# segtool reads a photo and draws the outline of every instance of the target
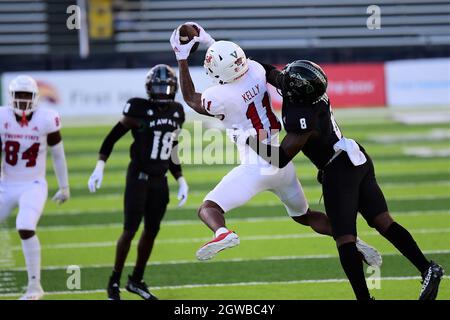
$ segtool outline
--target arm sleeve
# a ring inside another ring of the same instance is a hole
[[[46,133],[48,134],[53,133],[58,131],[62,128],[61,121],[60,117],[57,111],[51,109],[47,109],[49,114],[49,115],[47,118],[48,120],[46,128]]]
[[[293,108],[285,109],[285,113],[283,116],[284,127],[287,132],[302,133],[307,133],[311,131],[315,130],[317,121],[317,115],[313,107],[301,107],[295,108],[294,106]]]
[[[280,72],[276,67],[272,65],[259,62],[258,63],[264,68],[266,76],[266,81],[270,84],[277,88],[279,88],[278,82],[277,79]]]
[[[61,189],[70,187],[69,186],[68,171],[67,166],[64,149],[63,143],[62,141],[55,145],[50,147],[51,151],[54,168],[60,190]]]
[[[203,107],[208,114],[212,115],[221,120],[223,120],[225,112],[224,111],[224,105],[221,100],[217,98],[212,89],[215,87],[211,87],[203,92],[201,98]]]
[[[104,140],[100,149],[99,153],[106,156],[108,159],[110,155],[116,142],[126,134],[129,130],[129,129],[124,126],[121,122],[118,122],[112,129],[109,133]]]

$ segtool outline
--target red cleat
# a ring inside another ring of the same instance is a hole
[[[238,235],[232,231],[228,231],[230,232],[223,233],[216,237],[211,241],[205,244],[197,251],[196,255],[197,259],[202,261],[211,259],[219,252],[223,250],[237,246],[240,242]]]

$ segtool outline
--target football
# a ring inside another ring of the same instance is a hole
[[[187,24],[183,24],[180,28],[179,33],[179,39],[181,44],[185,44],[191,41],[195,36],[199,36],[199,29],[194,25]],[[198,41],[197,43],[195,43],[191,49],[190,53],[192,53],[196,51],[199,45]]]

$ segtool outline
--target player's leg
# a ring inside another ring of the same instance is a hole
[[[210,193],[208,193],[198,211],[199,218],[213,231],[215,236],[213,240],[205,244],[197,251],[196,255],[199,260],[207,260],[212,258],[217,253],[225,249],[233,247],[239,244],[239,238],[234,232],[227,229],[224,214],[228,211],[238,207],[249,201],[253,196],[262,191],[267,189],[265,183],[266,177],[262,174],[257,166],[250,166],[240,165],[229,172]]]
[[[309,210],[307,201],[301,185],[296,175],[295,168],[291,162],[291,166],[286,166],[288,170],[281,179],[276,180],[284,182],[277,185],[274,191],[279,197],[285,206],[290,217],[296,222],[305,226],[309,226],[317,233],[325,235],[332,236],[332,230],[330,222],[326,214],[318,211]],[[381,266],[381,257],[377,250],[357,237],[356,244],[358,250],[362,255],[363,260],[369,265],[374,266]]]
[[[127,286],[127,290],[140,296],[146,300],[156,300],[157,298],[149,292],[146,284],[143,280],[143,277],[147,263],[150,257],[154,243],[160,229],[160,225],[166,211],[167,205],[169,201],[169,190],[166,176],[154,178],[150,177],[148,192],[147,207],[144,218],[144,229],[138,242],[136,263],[132,274],[129,278]]]
[[[354,167],[345,154],[339,156],[330,164],[325,168],[323,179],[323,191],[325,208],[333,230],[333,236],[336,241],[341,264],[348,279],[358,300],[370,300],[370,295],[367,286],[361,257],[356,245],[356,221],[358,206],[358,189],[362,174],[366,171],[364,166]]]
[[[226,224],[224,216],[224,211],[216,202],[209,200],[204,200],[204,201],[198,210],[198,215],[201,220],[214,232],[221,228],[225,228]]]
[[[359,194],[359,210],[370,226],[374,228],[390,242],[415,266],[422,276],[424,280],[424,284],[420,297],[422,299],[435,299],[437,295],[439,284],[443,274],[443,269],[435,263],[427,259],[410,233],[402,226],[395,221],[389,213],[386,201],[382,191],[376,180],[373,164],[370,157],[366,156],[370,167],[369,172],[362,181]],[[425,277],[429,277],[426,282]]]
[[[283,203],[290,217],[296,222],[303,225],[311,227],[317,233],[331,236],[332,232],[328,218],[324,213],[310,210],[308,204],[306,197],[302,188],[301,184],[296,175],[295,168],[292,162],[282,169],[271,179],[273,184],[270,190],[277,195]]]
[[[17,207],[20,194],[16,187],[9,185],[7,185],[0,183],[0,223],[3,223],[9,216],[13,210],[13,209]]]
[[[37,181],[23,186],[19,200],[19,209],[16,221],[16,228],[21,239],[23,252],[26,264],[28,277],[28,285],[26,293],[21,299],[28,300],[38,300],[43,296],[44,292],[41,285],[41,248],[39,239],[36,233],[36,228],[41,215],[44,208],[48,193],[46,181]]]
[[[147,187],[147,180],[139,180],[139,174],[130,164],[127,175],[124,198],[124,225],[122,233],[117,242],[116,247],[114,267],[108,283],[107,290],[109,300],[120,300],[120,281],[125,262],[128,255],[131,244],[136,232],[138,229],[146,209]]]

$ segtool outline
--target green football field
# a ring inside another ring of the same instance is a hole
[[[190,186],[189,200],[184,208],[177,208],[176,182],[170,176],[171,200],[145,276],[152,292],[163,299],[354,299],[353,294],[339,263],[335,246],[331,238],[316,234],[310,229],[295,223],[289,218],[279,200],[269,192],[258,195],[244,206],[227,213],[228,226],[240,235],[241,243],[238,247],[219,253],[213,261],[197,262],[194,254],[200,245],[211,238],[212,234],[197,218],[197,209],[203,198],[233,165],[184,165],[184,174]],[[38,228],[42,249],[42,283],[47,294],[45,299],[106,299],[105,287],[111,271],[116,241],[121,232],[123,191],[131,136],[127,135],[116,147],[106,169],[102,188],[95,195],[87,191],[87,181],[96,161],[98,149],[110,126],[97,127],[65,128],[63,132],[70,174],[72,197],[69,202],[61,206],[48,202]],[[378,179],[388,201],[390,210],[397,221],[407,227],[430,259],[434,259],[450,272],[450,164],[448,156],[449,144],[450,124],[416,125],[405,125],[394,122],[385,116],[371,117],[366,121],[353,117],[339,118],[339,112],[337,118],[345,135],[357,139],[374,159]],[[364,220],[359,218],[359,236],[378,248],[384,257],[380,282],[373,281],[370,269],[367,274],[369,284],[373,285],[372,294],[378,299],[417,299],[420,289],[419,275],[409,262],[387,241],[367,226]],[[14,229],[14,216],[0,230],[2,256],[0,278],[0,299],[16,299],[26,284],[26,272],[19,239]],[[315,181],[316,170],[302,154],[295,159],[297,171],[312,208],[323,210],[320,185]],[[80,290],[66,285],[71,274],[66,269],[71,265],[80,266]],[[135,243],[132,247],[122,281],[123,286],[136,258]],[[444,277],[438,299],[450,299],[450,279]],[[48,170],[51,196],[57,190],[50,160]],[[137,298],[123,290],[123,299]]]

